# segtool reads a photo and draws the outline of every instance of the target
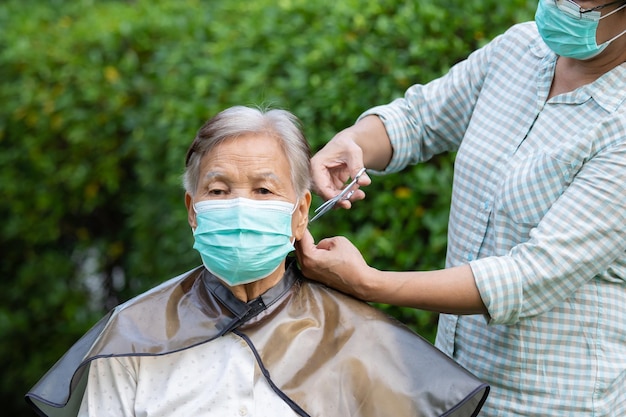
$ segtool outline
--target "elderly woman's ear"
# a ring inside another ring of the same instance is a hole
[[[308,215],[312,199],[310,191],[308,191],[298,199],[298,204],[294,212],[292,220],[292,231],[294,236],[296,240],[300,240],[303,236],[305,231],[307,228],[309,219]]]

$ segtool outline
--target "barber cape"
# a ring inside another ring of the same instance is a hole
[[[164,355],[204,344],[230,331],[245,340],[256,356],[259,367],[272,388],[298,415],[331,417],[476,416],[488,395],[489,387],[407,327],[366,303],[304,278],[293,259],[288,259],[286,273],[278,284],[256,299],[246,303],[234,297],[230,290],[204,268],[200,267],[170,280],[115,308],[80,339],[26,395],[26,400],[42,416],[76,416],[85,390],[89,364],[95,358],[143,355]]]

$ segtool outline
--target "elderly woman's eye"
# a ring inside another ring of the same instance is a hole
[[[272,194],[272,193],[269,189],[265,188],[258,188],[257,191],[259,194]]]

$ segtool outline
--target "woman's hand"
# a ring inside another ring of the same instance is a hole
[[[316,245],[312,236],[307,229],[302,239],[296,243],[296,255],[303,273],[307,278],[318,281],[326,285],[348,294],[367,301],[370,297],[372,289],[368,277],[371,269],[367,264],[358,249],[347,239],[341,236],[323,239]]]
[[[325,200],[329,200],[342,191],[347,181],[355,177],[360,169],[364,167],[362,148],[356,143],[353,130],[347,129],[338,134],[311,159],[311,163],[314,192]],[[337,206],[348,209],[352,206],[350,202],[365,199],[365,194],[358,186],[371,184],[371,180],[365,173],[360,176],[352,194],[349,199],[338,201]]]

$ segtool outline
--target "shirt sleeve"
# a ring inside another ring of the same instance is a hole
[[[109,358],[99,358],[92,361],[90,365],[87,385],[77,417],[126,417],[135,416],[134,409],[136,382],[129,368],[123,364],[119,358],[113,357]]]
[[[384,174],[399,172],[407,166],[428,160],[435,155],[448,151],[456,151],[460,145],[470,120],[487,72],[492,51],[500,41],[499,36],[484,47],[474,52],[465,60],[453,66],[447,74],[426,84],[416,84],[407,89],[403,98],[399,98],[386,105],[378,106],[368,110],[360,116],[359,120],[369,115],[377,115],[383,123],[390,139],[393,150],[392,158],[385,170],[377,173]]]
[[[551,309],[593,278],[624,284],[626,273],[626,145],[622,138],[621,142],[602,151],[586,162],[562,195],[555,201],[536,227],[531,231],[529,240],[512,248],[507,256],[483,258],[470,263],[479,290],[490,315],[490,324],[516,324],[521,318],[538,315]]]

